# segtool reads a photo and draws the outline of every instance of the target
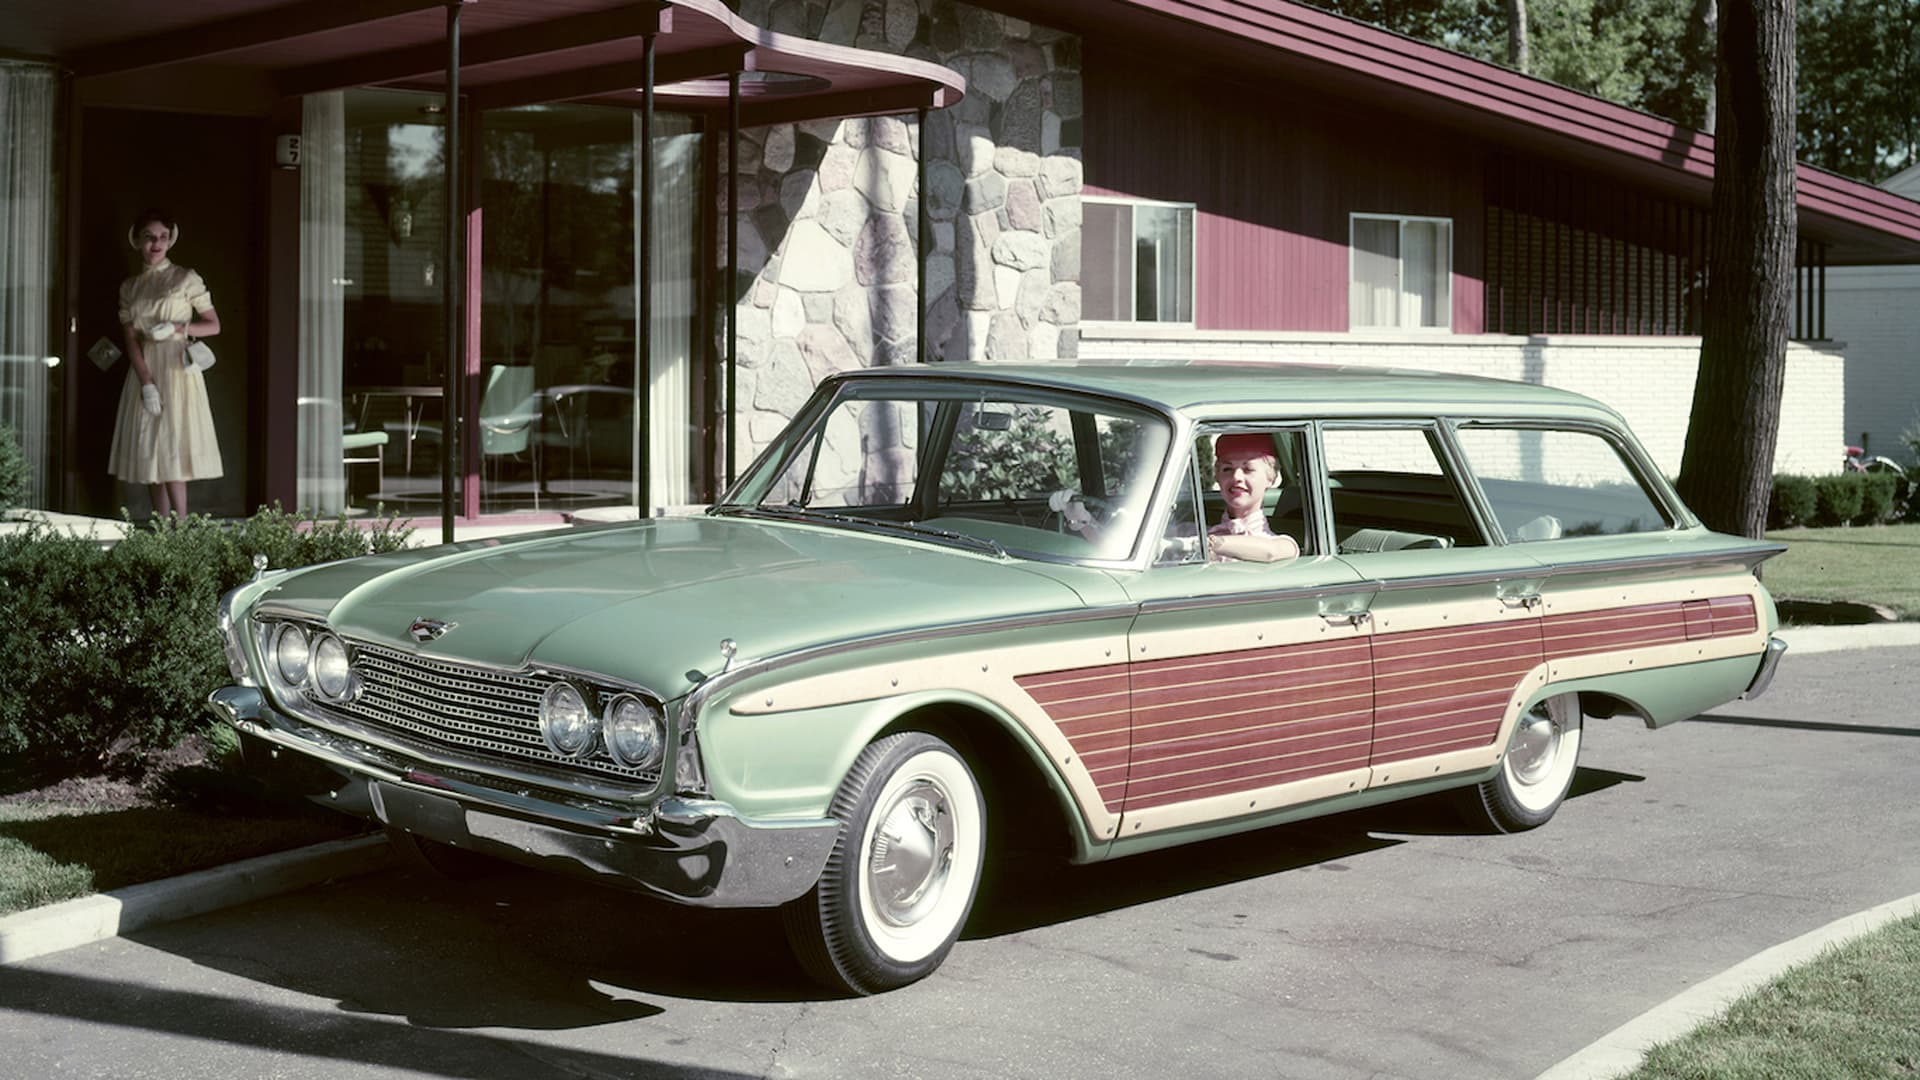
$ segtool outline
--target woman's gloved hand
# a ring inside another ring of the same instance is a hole
[[[150,383],[142,385],[141,390],[142,406],[150,416],[157,417],[161,415],[161,398],[156,386]]]

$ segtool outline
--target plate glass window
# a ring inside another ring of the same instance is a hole
[[[1083,203],[1082,246],[1082,278],[1083,318],[1096,321],[1193,324],[1194,285],[1194,205],[1088,198]]]
[[[1509,542],[1536,542],[1570,537],[1664,531],[1672,524],[1614,443],[1593,432],[1487,427],[1463,426],[1457,433],[1459,444]]]
[[[1450,327],[1451,223],[1448,219],[1353,214],[1351,221],[1350,327],[1355,328],[1409,328],[1446,329]]]

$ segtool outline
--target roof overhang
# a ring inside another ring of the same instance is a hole
[[[1244,83],[1296,86],[1318,95],[1343,97],[1438,123],[1489,142],[1633,182],[1671,198],[1705,206],[1710,198],[1714,159],[1714,138],[1669,121],[1369,25],[1286,0],[978,0],[997,10],[1074,32],[1093,42],[1185,58],[1222,78]],[[1801,163],[1797,171],[1799,222],[1803,237],[1826,245],[1830,265],[1920,263],[1920,202]]]
[[[652,40],[657,108],[717,113],[728,108],[728,76],[740,73],[743,124],[908,112],[954,104],[966,91],[963,77],[939,64],[892,54],[828,44],[760,28],[738,17],[720,0],[488,0],[462,3],[459,84],[475,107],[494,108],[571,101],[637,108],[642,99],[647,41]],[[230,86],[229,111],[263,111],[272,101],[322,91],[372,85],[443,93],[446,82],[448,6],[443,0],[198,0],[194,5],[158,5],[146,0],[25,0],[0,42],[17,51],[50,57],[72,71],[85,101],[140,101],[173,78]]]

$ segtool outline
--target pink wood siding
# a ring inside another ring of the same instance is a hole
[[[1483,165],[1479,143],[1445,135],[1388,111],[1271,88],[1231,87],[1214,77],[1168,69],[1163,61],[1089,45],[1085,61],[1084,152],[1087,192],[1196,204],[1196,325],[1201,329],[1341,332],[1348,329],[1348,214],[1377,213],[1451,218],[1453,225],[1452,333],[1479,333],[1482,325]]]
[[[1532,619],[1378,635],[1373,640],[1376,709],[1371,763],[1377,764],[1486,745],[1496,739],[1516,684],[1542,659],[1541,627]]]

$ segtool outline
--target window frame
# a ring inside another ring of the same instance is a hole
[[[1142,207],[1157,207],[1188,211],[1192,216],[1193,223],[1191,244],[1187,253],[1189,270],[1186,293],[1187,309],[1194,317],[1184,321],[1140,319],[1136,308],[1133,319],[1102,319],[1082,318],[1082,325],[1094,328],[1130,328],[1152,326],[1191,330],[1197,327],[1197,295],[1199,231],[1198,203],[1190,202],[1136,198],[1127,196],[1086,194],[1081,197],[1083,212],[1086,204],[1125,206],[1131,209]],[[1138,277],[1137,245],[1138,241],[1137,218],[1131,218],[1133,242],[1128,245],[1126,295],[1131,306],[1137,299]],[[1083,299],[1085,290],[1084,269],[1084,247],[1086,232],[1082,226]]]
[[[1442,477],[1452,490],[1470,525],[1478,530],[1481,541],[1476,545],[1456,545],[1442,550],[1459,551],[1488,550],[1506,545],[1508,541],[1489,511],[1484,495],[1453,435],[1455,424],[1444,416],[1417,417],[1341,417],[1314,421],[1314,450],[1327,550],[1343,558],[1365,557],[1369,553],[1352,554],[1339,551],[1338,527],[1333,505],[1332,465],[1326,450],[1325,438],[1327,431],[1376,430],[1411,430],[1425,433]]]
[[[1470,482],[1472,503],[1491,539],[1500,545],[1533,546],[1542,541],[1517,541],[1508,537],[1481,482],[1456,434],[1461,429],[1527,430],[1595,435],[1613,448],[1640,487],[1667,520],[1666,529],[1628,534],[1604,534],[1598,537],[1568,536],[1551,542],[1590,539],[1617,539],[1621,536],[1666,536],[1698,524],[1639,444],[1608,425],[1587,420],[1540,418],[1511,418],[1478,416],[1447,418],[1442,422],[1447,443]]]
[[[1405,333],[1427,335],[1453,333],[1452,313],[1455,290],[1453,280],[1455,268],[1454,248],[1455,224],[1452,217],[1370,212],[1350,212],[1348,244],[1348,331]],[[1356,280],[1355,240],[1357,221],[1394,221],[1398,224],[1397,255],[1399,278],[1396,289],[1397,305],[1404,305],[1406,293],[1405,232],[1409,223],[1444,223],[1447,228],[1446,256],[1447,300],[1442,321],[1435,326],[1423,326],[1360,324],[1356,318],[1352,296]]]

